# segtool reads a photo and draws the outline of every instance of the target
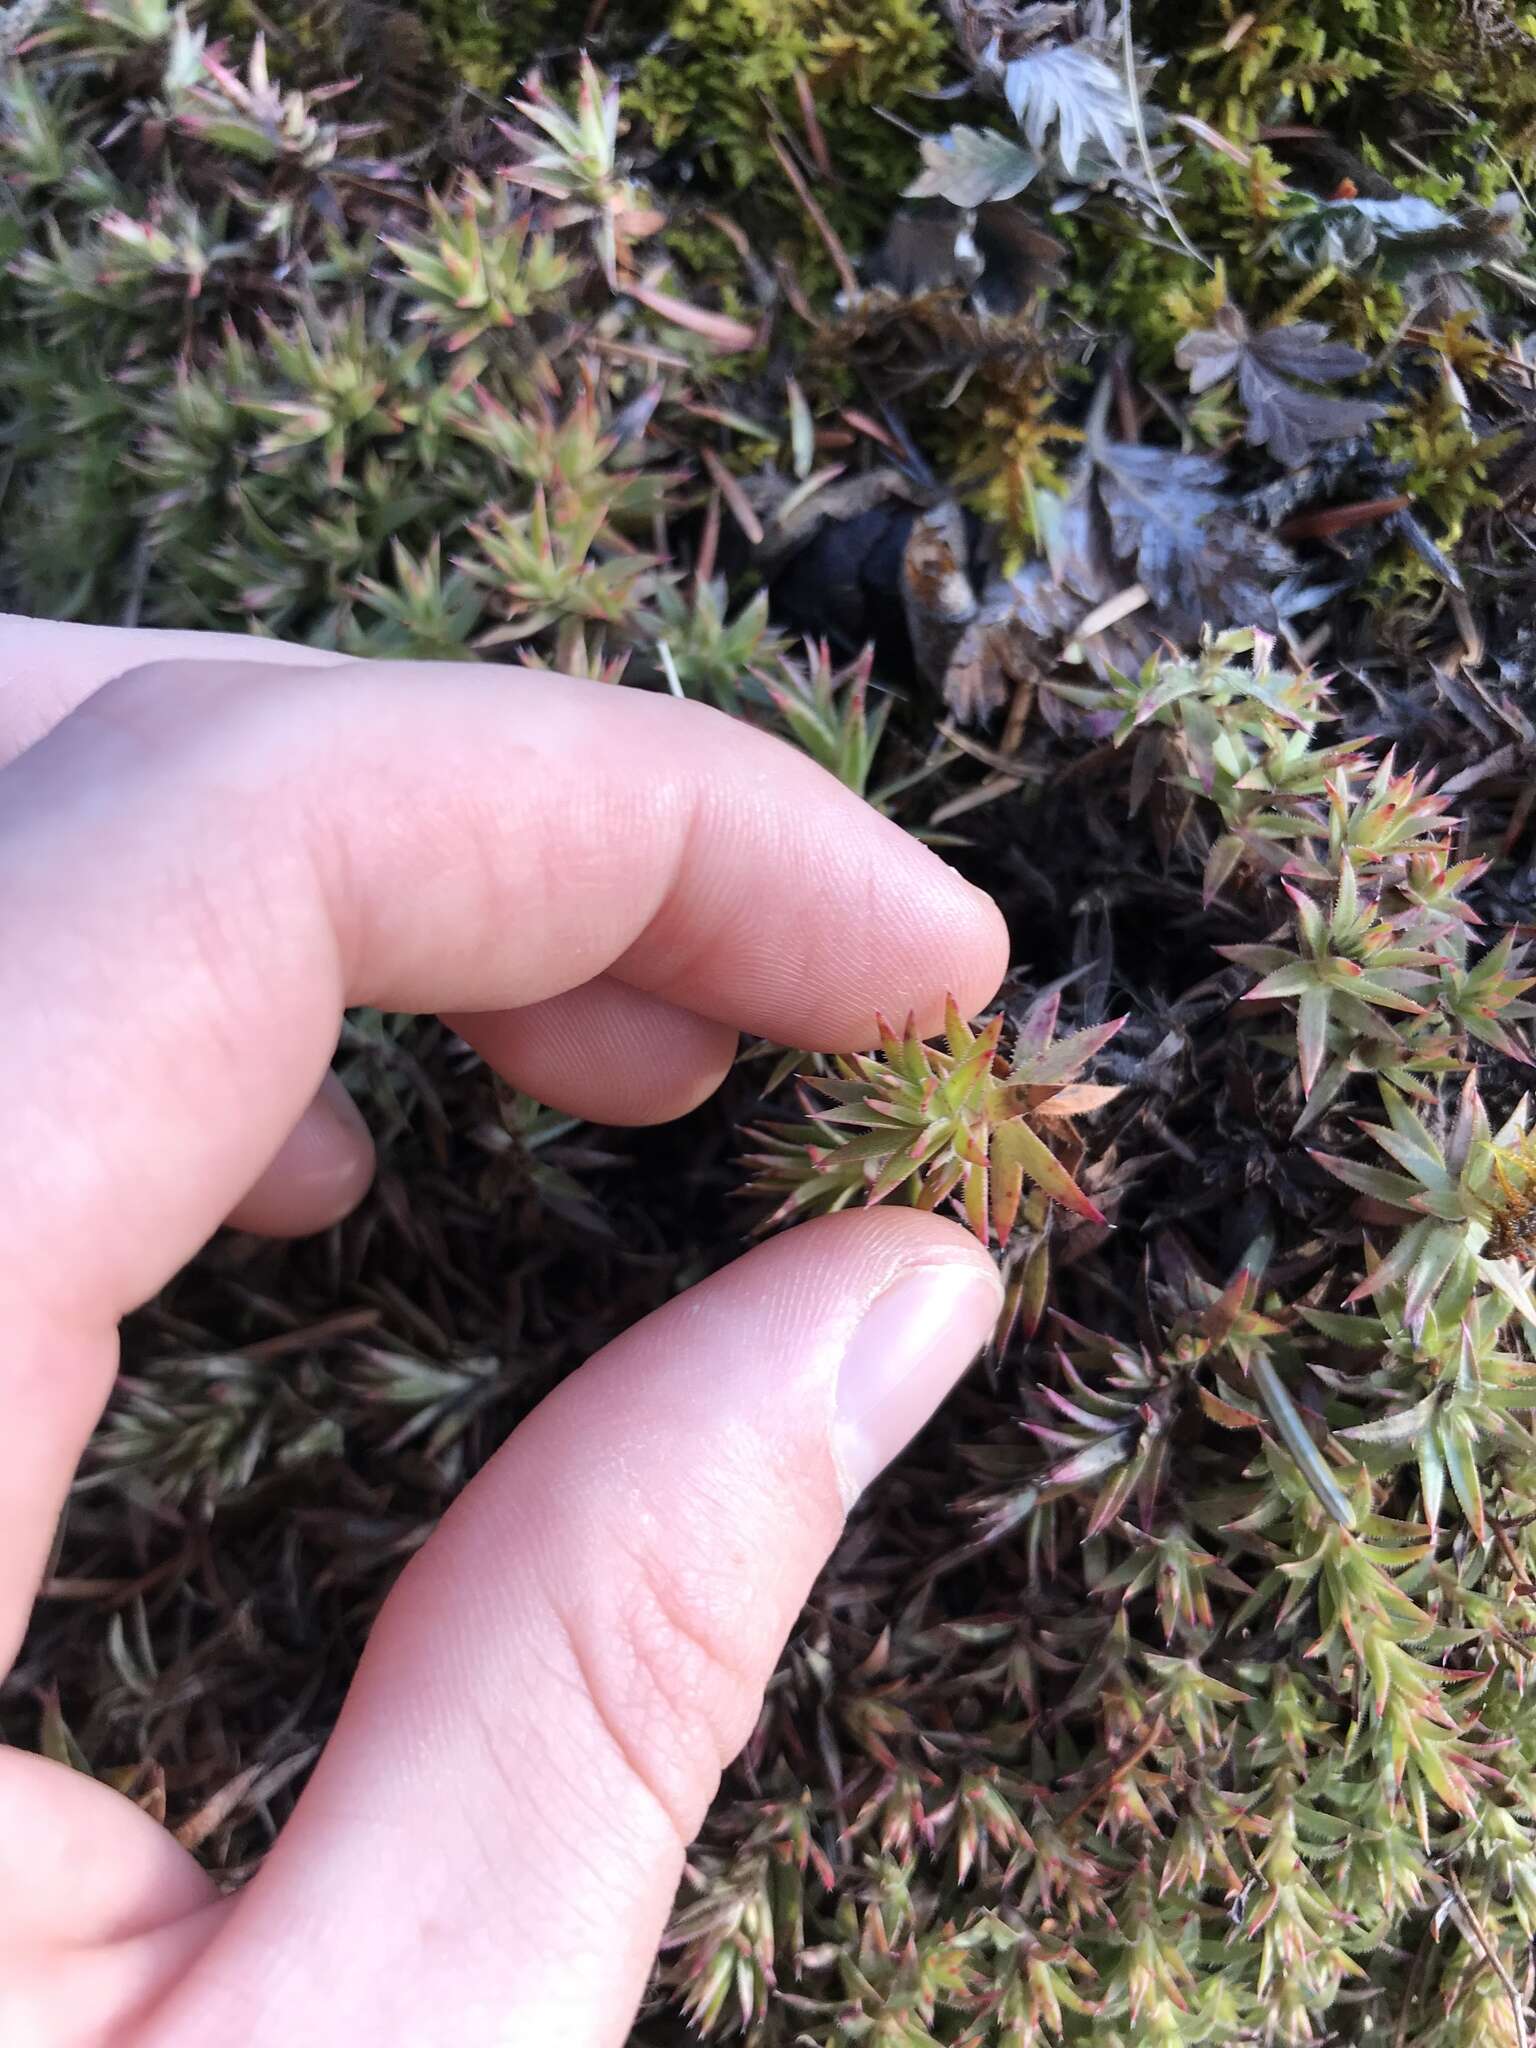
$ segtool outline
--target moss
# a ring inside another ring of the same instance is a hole
[[[1042,550],[1045,528],[1044,502],[1061,496],[1067,488],[1067,473],[1079,434],[1055,416],[1056,392],[1049,383],[1021,381],[982,398],[973,434],[958,441],[953,466],[962,484],[977,478],[967,493],[967,502],[996,528],[1001,540],[1005,567],[1010,571]]]
[[[468,85],[490,94],[505,93],[534,61],[552,33],[558,0],[466,0],[417,0],[417,10],[440,61]]]
[[[1536,46],[1528,17],[1498,0],[1325,0],[1304,10],[1280,0],[1250,11],[1229,0],[1206,0],[1194,7],[1163,0],[1138,18],[1138,31],[1169,59],[1158,96],[1200,115],[1233,136],[1255,140],[1265,127],[1326,119],[1329,133],[1352,145],[1401,143],[1405,111],[1410,104],[1431,113],[1416,154],[1440,173],[1476,161],[1495,132],[1506,154],[1528,166],[1536,148]],[[1392,153],[1393,176],[1413,169],[1412,158]]]
[[[496,99],[505,95],[552,49],[572,50],[581,38],[581,22],[554,0],[265,0],[206,0],[191,11],[213,31],[246,42],[258,32],[266,33],[286,71],[306,83],[345,73],[357,80],[360,95],[376,102],[368,113],[394,115],[397,102],[441,104],[457,85]],[[662,27],[664,0],[614,0],[603,16],[597,42],[604,50],[637,48]]]
[[[629,97],[630,110],[646,122],[659,148],[690,156],[711,177],[741,193],[753,188],[753,203],[787,212],[795,205],[767,138],[775,120],[798,135],[805,132],[796,81],[804,82],[835,173],[820,194],[839,231],[858,242],[882,224],[909,171],[911,146],[880,110],[897,111],[910,93],[932,91],[941,81],[950,44],[927,0],[678,0],[669,21],[667,47],[642,61]]]

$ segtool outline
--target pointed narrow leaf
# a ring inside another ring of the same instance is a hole
[[[987,1165],[971,1165],[965,1176],[964,1193],[964,1209],[967,1222],[981,1243],[986,1246],[989,1241],[989,1175]]]
[[[1223,834],[1213,844],[1206,861],[1203,879],[1203,905],[1208,908],[1240,865],[1246,850],[1243,840],[1234,834]]]
[[[1418,1461],[1422,1499],[1426,1523],[1432,1533],[1437,1530],[1443,1507],[1445,1468],[1437,1433],[1428,1429],[1420,1438],[1418,1446]]]
[[[1351,1504],[1343,1494],[1272,1363],[1262,1353],[1253,1360],[1251,1375],[1279,1436],[1326,1511],[1345,1529],[1353,1529],[1356,1519]]]
[[[944,1035],[949,1052],[958,1060],[963,1058],[975,1044],[976,1035],[961,1016],[953,995],[946,995]]]
[[[1328,990],[1313,987],[1302,991],[1298,1007],[1298,1045],[1301,1083],[1304,1095],[1310,1095],[1321,1069],[1326,1050],[1330,1002]]]
[[[1309,1155],[1330,1174],[1358,1193],[1399,1207],[1407,1207],[1419,1191],[1418,1184],[1409,1178],[1344,1157],[1309,1148]]]
[[[1018,1026],[1018,1045],[1020,1053],[1033,1054],[1043,1052],[1053,1038],[1059,1013],[1061,996],[1059,990],[1054,990],[1033,1002]]]
[[[1096,1026],[1090,1026],[1068,1035],[1051,1046],[1026,1066],[1021,1062],[1015,1062],[1014,1074],[1033,1085],[1067,1081],[1116,1035],[1128,1020],[1125,1015]]]
[[[1317,970],[1311,962],[1293,961],[1266,976],[1244,996],[1243,1001],[1254,1001],[1297,997],[1305,991],[1317,987]]]
[[[1478,1472],[1471,1445],[1461,1430],[1443,1425],[1438,1433],[1439,1443],[1451,1484],[1468,1523],[1480,1543],[1486,1540],[1485,1514]]]
[[[1027,1176],[1049,1196],[1076,1214],[1096,1223],[1104,1223],[1104,1215],[1077,1185],[1068,1170],[1021,1117],[1000,1127],[993,1137],[994,1157],[1010,1166],[1017,1164]]]
[[[1122,1087],[1072,1081],[1060,1088],[1058,1092],[1034,1106],[1033,1113],[1038,1116],[1059,1116],[1066,1117],[1090,1114],[1125,1093]]]
[[[1042,1483],[1051,1486],[1072,1486],[1103,1476],[1130,1457],[1135,1445],[1135,1432],[1128,1429],[1085,1447],[1046,1472]]]
[[[1416,1442],[1431,1425],[1438,1403],[1438,1396],[1431,1394],[1412,1406],[1394,1411],[1372,1422],[1337,1431],[1341,1438],[1383,1447],[1400,1448]]]

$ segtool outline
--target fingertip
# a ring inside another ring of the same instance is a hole
[[[958,1007],[965,1018],[973,1017],[993,1001],[1004,981],[1011,959],[1011,938],[1004,915],[993,897],[950,868],[949,872],[964,893],[964,902],[957,911],[956,923],[964,936],[964,974],[952,992]]]
[[[925,1425],[986,1345],[1003,1311],[1004,1287],[995,1262],[971,1234],[945,1219],[924,1218],[935,1227],[891,1237],[891,1250],[899,1252],[890,1276],[865,1309],[846,1344],[836,1378],[829,1442],[845,1511]]]
[[[444,1998],[504,2015],[519,2039],[554,2038],[617,2040],[627,2033],[685,1852],[729,1759],[748,1737],[784,1641],[856,1495],[962,1373],[989,1326],[1000,1293],[987,1256],[955,1223],[916,1212],[872,1210],[817,1220],[769,1242],[666,1304],[557,1386],[468,1486],[390,1593],[337,1730],[296,1813],[202,1969],[202,1987],[302,1929],[309,1955],[325,1957],[320,2013],[344,2016],[343,2032],[426,2040]],[[538,1906],[488,1942],[451,1940],[463,1899],[486,1881]],[[290,1974],[268,2012],[316,2011],[309,1974]],[[400,1966],[385,1981],[369,1963],[382,1929]],[[589,1940],[594,1911],[610,1932],[597,1951]],[[378,1823],[378,1786],[389,1787],[385,1825]]]
[[[229,1214],[228,1226],[262,1236],[299,1237],[327,1229],[352,1212],[371,1184],[376,1164],[372,1139],[363,1117],[338,1077],[328,1073],[319,1091],[262,1176]]]
[[[625,1128],[670,1122],[696,1108],[720,1086],[735,1057],[739,1038],[735,1029],[602,975],[578,988],[517,1010],[450,1016],[444,1019],[507,1081],[547,1106],[595,1123]]]
[[[793,1260],[807,1266],[811,1275],[800,1282],[826,1295],[851,1294],[868,1302],[915,1267],[954,1262],[996,1276],[995,1262],[973,1233],[951,1217],[909,1207],[879,1204],[815,1218],[771,1238],[726,1272],[745,1274],[756,1261]]]

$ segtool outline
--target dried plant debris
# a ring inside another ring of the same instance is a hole
[[[992,1356],[860,1510],[793,1635],[759,1723],[696,1844],[636,2048],[707,2036],[768,2048],[1517,2047],[1531,2038],[1536,1897],[1536,1328],[1530,940],[1536,933],[1536,292],[1522,199],[1536,170],[1536,79],[1517,12],[1454,0],[1257,8],[968,0],[612,0],[579,40],[547,5],[227,0],[16,0],[0,24],[0,603],[66,617],[245,629],[358,652],[531,665],[700,698],[800,748],[999,897],[1018,957],[993,1011],[924,1046],[900,1022],[843,1063],[753,1051],[714,1103],[658,1133],[593,1131],[492,1085],[468,1049],[430,1021],[350,1017],[337,1064],[379,1136],[381,1178],[359,1215],[311,1245],[223,1238],[128,1326],[123,1380],[83,1467],[31,1637],[2,1698],[5,1734],[117,1785],[234,1884],[256,1867],[327,1733],[379,1600],[456,1492],[561,1375],[771,1219],[873,1199],[949,1207],[993,1244],[1008,1290]]]
[[[1150,445],[1101,442],[1087,456],[1061,519],[1056,544],[1060,577],[1085,598],[1099,599],[1132,580],[1145,589],[1172,639],[1185,643],[1205,624],[1274,624],[1277,616],[1274,592],[1294,564],[1284,544],[1246,521],[1228,486],[1225,468],[1217,458]]]

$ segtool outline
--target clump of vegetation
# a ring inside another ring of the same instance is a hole
[[[951,48],[931,0],[705,0],[676,0],[661,47],[638,66],[631,102],[663,150],[675,150],[738,191],[775,172],[774,134],[792,135],[835,180],[828,206],[849,231],[880,225],[906,153],[902,138],[880,110],[909,114],[912,93],[929,94],[941,84]]]
[[[509,1428],[580,1356],[768,1223],[872,1198],[951,1207],[996,1249],[1009,1299],[988,1364],[856,1515],[697,1847],[637,2043],[671,2043],[677,2021],[760,2048],[1195,2048],[1209,2042],[1518,2048],[1534,2023],[1536,1146],[1528,1107],[1535,542],[1536,280],[1523,248],[1536,23],[1482,0],[1136,10],[1004,0],[595,8],[589,49],[551,45],[545,14],[440,0],[345,87],[363,5],[185,9],[163,0],[16,0],[0,22],[0,598],[61,617],[221,626],[367,652],[548,666],[706,699],[796,744],[999,896],[1020,954],[993,1015],[836,1062],[754,1048],[717,1102],[662,1134],[597,1133],[501,1092],[437,1024],[350,1018],[339,1064],[381,1139],[382,1191],[324,1247],[218,1243],[129,1332],[127,1377],[87,1459],[50,1593],[5,1700],[6,1726],[186,1822],[222,1871],[249,1869],[325,1732],[391,1574]],[[217,1597],[186,1567],[213,1548]]]
[[[1532,1010],[1508,937],[1472,953],[1468,901],[1486,863],[1455,858],[1458,824],[1414,776],[1319,735],[1333,705],[1315,679],[1272,669],[1267,646],[1230,634],[1197,657],[1071,692],[1082,739],[1108,729],[1124,797],[1167,805],[1169,872],[1274,937],[1222,949],[1260,979],[1226,1015],[1253,1073],[1267,1075],[1277,1197],[1289,1178],[1295,1220],[1277,1199],[1230,1272],[1208,1270],[1181,1229],[1152,1233],[1134,1335],[1053,1315],[1061,1344],[1035,1353],[1010,1427],[958,1451],[976,1477],[964,1509],[982,1554],[1003,1551],[1020,1603],[964,1678],[968,1729],[995,1715],[985,1738],[926,1739],[952,1637],[932,1623],[897,1643],[869,1729],[849,1716],[869,1773],[852,1823],[885,1857],[801,1899],[839,1971],[838,1900],[936,1886],[933,1917],[912,1905],[905,1962],[860,1963],[868,2016],[902,1993],[985,2040],[1010,1986],[1038,2040],[1317,2039],[1349,1982],[1399,2025],[1447,2000],[1449,2015],[1405,2039],[1475,2040],[1458,1943],[1509,1985],[1521,1978],[1532,1935],[1521,1885],[1488,1870],[1485,1829],[1518,1859],[1531,1854],[1526,1672],[1510,1617],[1526,1600],[1523,1503],[1536,1480],[1530,1267],[1532,1162],[1523,1099],[1492,1129],[1470,1057],[1479,1045],[1527,1061],[1515,1031]],[[812,1141],[769,1160],[792,1204],[927,1183],[926,1199],[962,1183],[937,1141],[946,1095],[922,1090],[932,1137],[902,1148],[881,1137],[919,1056],[893,1039],[856,1085],[829,1084],[850,1123],[823,1112]],[[702,1867],[672,1979],[709,2026],[743,1993],[740,1949],[723,1910],[740,1880],[737,1813],[729,1857]],[[1426,1986],[1406,1986],[1396,1953],[1420,1918],[1443,1929]],[[1311,1162],[1362,1199],[1352,1214],[1308,1171]],[[1304,1133],[1325,1123],[1349,1152],[1309,1151]],[[1055,1161],[1041,1182],[1069,1206],[1077,1192]],[[1526,1993],[1506,1991],[1496,2039],[1508,2037]],[[1377,1093],[1381,1121],[1340,1116]],[[1275,1007],[1294,1012],[1296,1037],[1267,1027]],[[1073,1049],[1091,1057],[1111,1035],[1103,1026]],[[986,1155],[973,1139],[971,1196]]]

